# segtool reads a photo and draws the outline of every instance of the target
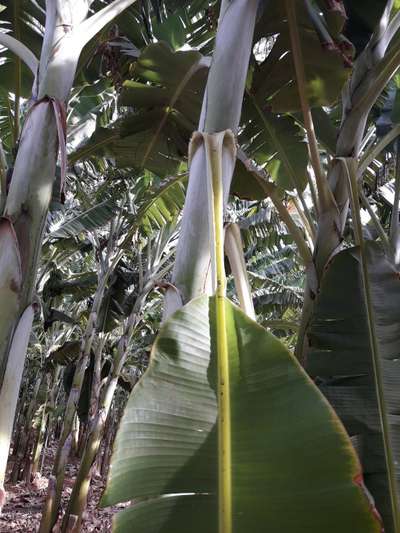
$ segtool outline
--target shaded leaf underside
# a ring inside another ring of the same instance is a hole
[[[359,465],[341,425],[324,399],[282,344],[226,300],[231,381],[232,431],[233,519],[235,532],[264,533],[267,524],[271,533],[320,531],[325,533],[350,532],[380,532],[380,524],[371,512],[369,502],[355,481],[359,476]],[[125,412],[116,441],[108,485],[102,504],[108,505],[123,501],[138,500],[136,504],[117,515],[114,526],[117,532],[130,531],[134,522],[136,533],[149,532],[217,532],[217,444],[216,425],[217,409],[215,391],[215,335],[214,300],[203,297],[193,301],[173,315],[163,327],[153,349],[150,366],[144,377],[135,388]]]
[[[358,248],[353,248],[339,253],[332,261],[324,278],[309,331],[310,349],[307,359],[307,368],[312,377],[317,380],[322,390],[340,417],[351,437],[361,459],[366,484],[376,501],[376,505],[384,520],[386,533],[393,530],[382,439],[373,374],[373,367],[363,293]],[[398,305],[400,297],[400,279],[396,269],[377,244],[369,242],[367,246],[368,260],[376,332],[383,373],[383,378],[388,419],[391,431],[392,448],[395,459],[400,456],[400,362],[399,358],[400,346],[400,309]],[[396,471],[398,482],[400,479],[400,470],[397,465]]]

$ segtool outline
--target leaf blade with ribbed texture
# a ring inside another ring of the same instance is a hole
[[[370,503],[357,482],[360,477],[359,464],[340,423],[321,394],[282,344],[226,300],[227,326],[230,359],[232,444],[233,524],[235,533],[288,532],[363,533],[380,531],[380,524],[370,507]],[[164,325],[154,345],[149,369],[134,390],[126,409],[117,438],[107,487],[102,503],[108,505],[136,499],[136,504],[117,515],[114,526],[116,532],[154,533],[217,532],[217,442],[216,427],[217,407],[215,393],[215,302],[214,298],[200,297],[175,313]]]
[[[49,238],[64,238],[75,237],[81,233],[95,230],[107,224],[116,214],[116,208],[118,209],[113,200],[106,200],[77,215],[61,224],[61,225],[49,233]]]
[[[362,463],[366,484],[376,501],[377,508],[383,517],[387,533],[393,530],[380,421],[377,404],[371,351],[357,247],[342,252],[333,259],[324,277],[309,330],[310,348],[307,358],[307,369],[320,384],[321,389],[338,413],[354,441]],[[375,330],[382,367],[385,400],[390,429],[393,455],[397,463],[400,456],[400,417],[397,413],[400,400],[400,331],[398,326],[400,319],[400,282],[397,270],[378,244],[368,241],[366,248],[368,261]],[[396,466],[398,480],[400,476],[400,468]]]

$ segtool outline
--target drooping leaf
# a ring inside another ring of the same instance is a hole
[[[240,159],[237,158],[231,186],[231,193],[239,198],[247,200],[262,200],[265,198],[266,194],[264,190],[260,185],[253,175],[246,167]]]
[[[45,306],[43,310],[44,314],[44,330],[46,331],[53,323],[57,322],[61,322],[71,324],[76,324],[76,320],[70,316],[60,310],[51,308],[47,311]]]
[[[337,135],[337,130],[331,119],[329,114],[322,108],[314,108],[312,111],[313,121],[317,138],[320,143],[324,146],[326,150],[332,154],[335,154]]]
[[[48,357],[49,361],[64,366],[66,366],[73,362],[78,357],[80,349],[81,343],[79,340],[75,340],[71,341],[67,341],[62,345],[55,350],[50,353]]]
[[[268,529],[271,533],[320,531],[326,533],[348,532],[355,533],[380,532],[380,524],[359,484],[360,476],[359,464],[342,427],[325,400],[282,344],[226,300],[227,328],[230,355],[233,517],[234,531],[260,533]],[[164,325],[153,347],[150,366],[144,377],[134,389],[125,412],[116,441],[108,485],[102,501],[103,505],[142,498],[147,498],[117,515],[114,526],[116,532],[129,532],[134,522],[136,532],[214,533],[218,532],[217,475],[218,441],[216,431],[217,405],[215,390],[216,379],[214,298],[200,297],[175,313]]]
[[[333,259],[324,277],[309,330],[310,349],[307,358],[307,368],[331,403],[342,420],[354,441],[362,463],[366,484],[376,501],[377,508],[384,518],[385,532],[393,532],[393,526],[384,453],[374,378],[374,373],[362,284],[358,249],[349,249],[340,253]],[[400,361],[398,357],[400,349],[400,331],[398,326],[400,319],[400,281],[398,271],[376,243],[367,242],[369,272],[374,310],[375,330],[379,344],[378,349],[381,357],[387,412],[391,433],[392,449],[396,463],[396,473],[399,480],[400,424],[398,409],[400,398]]]
[[[307,183],[307,174],[308,155],[307,146],[301,131],[292,117],[275,115],[269,111],[262,110],[255,98],[248,98],[244,108],[245,124],[239,136],[239,141],[246,154],[264,167],[280,187],[286,190],[298,189],[303,190]]]
[[[81,233],[95,230],[103,226],[113,218],[116,216],[116,204],[111,200],[106,200],[81,213],[66,221],[56,228],[51,230],[48,237],[52,239],[61,238],[66,238],[75,237]]]
[[[114,271],[110,277],[107,289],[106,289],[98,315],[98,319],[99,329],[103,331],[110,331],[119,325],[122,317],[128,316],[129,312],[126,302],[128,295],[128,289],[133,283],[135,277],[132,271],[124,267],[120,264]]]
[[[314,7],[310,8],[313,15],[308,11],[305,2],[296,3],[302,52],[305,67],[306,85],[309,100],[311,107],[329,105],[336,101],[350,72],[349,63],[349,58],[352,54],[351,43],[346,42],[347,48],[343,49],[343,40],[337,33],[338,28],[332,28]],[[274,112],[299,111],[300,105],[292,56],[288,26],[284,3],[277,0],[269,3],[256,29],[257,38],[276,36],[276,41],[270,53],[256,69],[253,77],[252,92],[259,99],[268,100]],[[331,2],[321,5],[323,14],[328,16],[331,12],[327,8]]]
[[[118,165],[122,167],[147,168],[161,176],[175,173],[182,158],[186,155],[188,142],[192,133],[196,129],[201,108],[203,91],[205,86],[208,65],[201,54],[195,50],[174,52],[166,43],[152,43],[144,49],[134,66],[134,79],[125,81],[120,100],[121,105],[131,107],[132,113],[119,121],[109,129],[98,128],[89,140],[70,156],[70,160],[75,161],[97,155],[115,158]]]
[[[150,116],[146,118],[146,124],[143,131],[130,135],[123,135],[120,130],[119,126],[124,127],[124,120],[114,126],[112,129],[102,128],[97,129],[86,143],[78,148],[71,156],[70,160],[74,162],[90,158],[94,156],[106,157],[115,160],[116,165],[120,168],[132,167],[135,168],[140,168],[143,160],[143,156],[153,137],[151,129],[154,124],[154,116]],[[162,176],[175,173],[180,162],[180,156],[176,153],[174,145],[170,143],[163,137],[160,137],[154,150],[147,159],[146,168],[157,174]],[[160,119],[160,113],[156,118]]]
[[[87,424],[89,411],[91,393],[94,371],[94,354],[92,351],[91,354],[89,364],[85,370],[83,380],[76,411],[80,421]],[[63,385],[66,394],[69,395],[71,390],[76,369],[77,363],[73,362],[67,364],[64,370],[63,377]]]
[[[45,284],[43,290],[43,297],[46,302],[51,298],[63,295],[74,295],[75,297],[84,298],[90,296],[95,286],[97,285],[98,279],[96,272],[84,272],[72,275],[67,279],[63,279],[62,271],[52,270],[49,278]]]

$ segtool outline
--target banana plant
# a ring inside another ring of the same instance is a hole
[[[328,395],[355,441],[367,475],[367,485],[378,501],[378,506],[384,517],[385,531],[399,531],[399,497],[397,475],[397,451],[395,443],[396,428],[394,423],[388,381],[388,366],[393,364],[396,338],[391,339],[393,348],[388,346],[388,333],[381,325],[385,315],[392,316],[389,299],[383,305],[382,294],[388,291],[390,272],[396,270],[396,252],[395,237],[391,242],[369,204],[362,189],[363,174],[374,158],[397,134],[395,129],[389,133],[358,161],[361,152],[368,142],[369,131],[365,132],[371,109],[399,66],[399,12],[392,13],[393,3],[387,2],[380,20],[367,45],[356,59],[353,71],[342,93],[343,107],[342,121],[332,162],[326,176],[322,166],[305,87],[305,74],[300,42],[296,30],[296,7],[289,2],[285,2],[292,33],[292,52],[295,65],[304,123],[310,146],[310,155],[316,178],[318,193],[318,228],[313,261],[317,283],[317,292],[313,292],[309,283],[306,289],[301,327],[298,342],[298,357],[306,362],[312,376],[321,381],[321,387]],[[333,279],[337,282],[339,270],[352,278],[350,284],[357,292],[362,316],[360,327],[367,336],[356,335],[350,341],[355,351],[347,370],[343,358],[348,349],[343,334],[348,296],[339,291],[339,301],[333,295]],[[376,248],[370,243],[364,244],[358,201],[359,196],[372,218],[381,244]],[[345,224],[348,219],[349,203],[357,249],[342,252],[335,258],[343,245]],[[367,391],[370,404],[368,411],[371,418],[366,418],[364,409],[355,407]],[[394,205],[390,234],[395,235],[398,227],[398,210]],[[397,384],[396,373],[392,368],[391,381]],[[350,405],[354,408],[354,416],[346,411]],[[394,286],[391,290],[391,298],[397,298]],[[326,358],[320,349],[325,349]],[[340,306],[340,294],[343,300]]]
[[[172,264],[169,260],[171,243],[171,236],[174,232],[174,228],[165,226],[156,239],[149,239],[143,252],[138,252],[136,258],[140,270],[144,262],[144,267],[139,282],[139,286],[135,292],[133,300],[129,310],[128,317],[123,320],[123,325],[117,328],[122,331],[113,350],[112,369],[103,387],[89,427],[87,438],[80,466],[70,499],[67,510],[63,519],[62,530],[69,531],[72,526],[79,529],[82,523],[82,516],[87,504],[88,492],[90,487],[92,467],[96,459],[102,440],[120,374],[132,349],[132,342],[142,320],[145,307],[150,293],[157,285],[162,283]],[[131,296],[127,295],[127,300],[132,300]],[[136,244],[139,249],[138,238]]]
[[[307,368],[338,413],[352,438],[364,466],[366,484],[374,496],[384,519],[385,531],[394,532],[399,531],[399,489],[398,485],[396,403],[398,383],[397,358],[399,343],[397,332],[397,302],[399,295],[399,287],[394,247],[389,255],[380,242],[364,239],[360,217],[359,188],[357,181],[357,163],[350,158],[342,162],[347,170],[350,184],[355,247],[349,248],[337,254],[327,269],[316,304],[309,331],[310,345],[307,361]],[[351,337],[346,334],[347,327],[353,331]]]
[[[12,385],[4,382],[5,378],[11,375],[12,367],[23,367],[25,356],[24,349],[14,355],[17,359],[10,358],[19,322],[23,319],[23,327],[27,328],[29,311],[32,307],[32,303],[44,226],[51,197],[58,156],[60,157],[61,175],[61,189],[63,188],[66,169],[66,110],[78,63],[83,47],[100,31],[135,0],[116,0],[88,17],[91,2],[85,0],[73,1],[47,0],[45,27],[39,57],[18,38],[4,32],[0,32],[0,44],[8,49],[30,69],[32,76],[32,92],[19,140],[18,147],[8,191],[2,190],[2,202],[4,206],[1,225],[2,243],[0,254],[0,263],[9,266],[2,269],[0,284],[3,301],[7,302],[0,319],[0,395],[5,389],[13,398],[18,393],[20,381],[17,374]],[[2,444],[0,471],[0,482],[1,500],[5,500],[3,486],[7,452],[10,440],[10,422],[14,416],[15,401],[10,398],[7,412],[3,409],[2,416],[6,426],[1,426]],[[19,117],[13,117],[16,123]]]
[[[230,128],[237,132],[257,4],[236,0],[222,3],[214,56],[208,79],[201,124],[203,130],[193,135],[189,151],[190,175],[174,278],[183,301],[190,301],[168,317],[153,347],[149,369],[132,393],[117,436],[107,487],[102,500],[103,506],[137,499],[135,504],[116,516],[114,531],[130,531],[133,522],[138,532],[173,531],[208,531],[218,533],[273,531],[381,531],[383,524],[364,486],[358,459],[337,417],[293,357],[280,342],[227,300],[224,266],[224,238],[223,217],[236,157],[235,137]],[[241,37],[243,54],[237,73],[232,73],[231,44],[226,34],[228,26],[230,36]],[[192,298],[202,292],[215,294]],[[301,488],[292,482],[301,479]]]
[[[367,44],[355,60],[352,72],[342,91],[342,117],[332,161],[326,174],[321,165],[310,108],[305,88],[306,78],[300,40],[295,32],[296,24],[296,7],[291,2],[286,2],[292,29],[292,54],[296,69],[299,93],[303,103],[302,107],[304,123],[312,152],[312,160],[318,189],[318,206],[317,231],[313,261],[317,283],[313,287],[308,283],[305,292],[305,301],[301,326],[299,334],[297,353],[300,360],[307,355],[307,325],[311,317],[314,298],[323,277],[325,269],[330,259],[341,250],[349,206],[349,198],[348,181],[340,157],[353,157],[357,159],[360,155],[366,126],[371,109],[400,65],[399,27],[400,19],[398,12],[393,13],[393,1],[387,1]]]
[[[164,325],[153,348],[150,367],[134,391],[127,406],[116,441],[108,485],[102,501],[108,505],[139,498],[138,503],[116,516],[114,531],[129,531],[133,522],[137,531],[205,531],[227,533],[235,531],[264,531],[266,526],[272,531],[380,531],[382,527],[379,517],[363,485],[359,463],[348,438],[335,414],[295,360],[280,342],[227,300],[225,295],[223,209],[223,162],[228,157],[235,159],[234,139],[230,130],[213,134],[197,133],[192,142],[192,158],[202,144],[210,201],[213,285],[215,297],[201,296],[174,313]],[[292,479],[307,480],[300,490]],[[314,513],[309,513],[310,505],[315,505]]]
[[[64,481],[65,467],[70,453],[72,442],[71,432],[81,392],[85,374],[94,340],[98,327],[98,317],[109,278],[115,269],[122,256],[122,251],[117,247],[118,236],[121,229],[121,216],[119,215],[110,224],[110,230],[107,243],[103,251],[98,238],[94,233],[93,238],[99,263],[98,268],[98,280],[85,330],[83,334],[72,383],[65,411],[61,436],[59,442],[53,468],[55,483],[50,489],[44,507],[40,528],[40,533],[46,533],[51,531],[57,521],[61,499],[61,495]]]

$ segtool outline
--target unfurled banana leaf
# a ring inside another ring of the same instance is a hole
[[[238,533],[311,533],[379,533],[381,525],[362,486],[360,467],[343,428],[326,401],[283,345],[225,299],[230,366],[230,382],[232,459],[231,463],[233,532]],[[218,458],[215,342],[216,338],[215,298],[200,297],[175,313],[164,325],[154,345],[149,369],[134,390],[125,412],[116,441],[108,485],[102,501],[103,506],[136,499],[136,504],[117,515],[114,526],[116,532],[130,532],[134,523],[135,533],[217,533],[218,527],[217,482]]]
[[[197,0],[188,4],[179,0],[154,0],[150,2],[134,3],[124,14],[117,19],[118,26],[122,34],[127,36],[136,47],[142,48],[144,42],[154,42],[162,40],[169,43],[171,47],[178,48],[186,43],[193,47],[210,48],[210,39],[212,45],[215,29],[206,14],[212,4],[215,4],[215,0]]]
[[[184,115],[189,122],[196,123],[201,105],[208,69],[209,61],[198,52],[194,50],[174,52],[165,42],[158,42],[150,45],[143,50],[133,70],[134,79],[125,82],[119,103],[125,106],[133,106],[138,109],[147,109],[157,107],[162,109],[171,104]],[[181,84],[187,75],[186,80]]]
[[[150,234],[156,230],[161,228],[176,219],[183,207],[185,199],[186,185],[186,178],[178,177],[167,182],[158,189],[140,209],[132,221],[132,225],[141,228],[145,233]]]
[[[121,105],[132,107],[132,114],[122,119],[111,128],[97,129],[88,142],[81,146],[69,159],[73,161],[99,155],[114,157],[120,167],[146,168],[162,176],[174,173],[187,149],[187,144],[198,121],[209,62],[196,50],[175,52],[165,43],[152,43],[144,49],[139,58],[132,67],[134,78],[125,81],[120,100]]]
[[[113,218],[115,217],[118,208],[113,200],[107,200],[77,215],[52,229],[51,230],[48,236],[51,239],[75,237],[81,233],[95,230],[103,226]]]
[[[298,189],[303,190],[307,183],[307,175],[308,153],[307,146],[304,140],[304,136],[292,117],[275,115],[269,111],[263,110],[255,98],[248,95],[245,102],[243,115],[246,121],[239,135],[239,142],[248,157],[254,158],[258,165],[264,166],[278,186],[286,190]],[[238,180],[238,185],[244,182]],[[232,188],[236,186],[234,180]],[[247,188],[250,186],[247,180]]]
[[[179,176],[179,177],[168,181],[159,187],[141,207],[135,215],[130,215],[126,218],[130,224],[130,229],[124,241],[123,246],[131,242],[132,236],[139,228],[145,234],[149,235],[176,220],[182,209],[185,201],[186,177]]]
[[[307,357],[307,370],[318,382],[322,391],[336,410],[352,438],[361,459],[366,484],[375,499],[377,508],[383,517],[386,533],[394,532],[387,472],[385,464],[383,441],[374,380],[374,373],[360,266],[359,249],[353,248],[344,251],[334,257],[324,277],[309,330],[310,350]],[[391,445],[395,463],[396,479],[400,478],[399,462],[400,458],[400,327],[400,281],[398,271],[376,243],[367,242],[367,254],[376,334],[383,373],[383,382],[385,401],[390,429]]]
[[[308,2],[296,2],[302,51],[307,82],[306,89],[311,107],[329,105],[336,101],[350,72],[349,64],[353,51],[351,44],[340,34],[346,15],[344,9],[337,13],[337,23],[333,25],[331,6],[341,2],[320,2],[320,9]],[[271,51],[255,70],[252,88],[252,93],[259,99],[268,100],[274,112],[298,111],[300,107],[292,57],[288,26],[284,3],[276,0],[268,3],[256,28],[256,39],[275,37],[276,41]]]
[[[142,121],[137,121],[135,126],[138,130],[128,133],[125,129],[127,119],[122,119],[110,128],[98,128],[88,140],[70,155],[69,159],[72,163],[94,157],[103,157],[114,159],[119,168],[131,167],[136,168],[141,168],[144,152],[151,142],[152,136],[152,126],[163,117],[157,110],[155,113],[151,113]],[[174,143],[168,143],[164,137],[159,137],[156,145],[147,159],[146,168],[159,175],[163,176],[175,173],[180,162]],[[125,131],[126,135],[121,132]]]
[[[74,340],[72,341],[67,341],[62,345],[55,350],[50,353],[47,360],[59,365],[66,366],[75,361],[79,354],[81,343],[79,340]]]

